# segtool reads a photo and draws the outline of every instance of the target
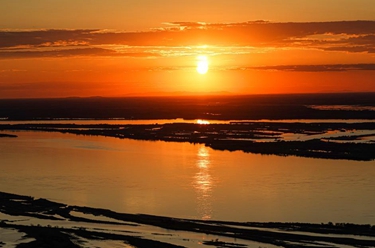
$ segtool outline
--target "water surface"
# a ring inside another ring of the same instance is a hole
[[[142,141],[91,136],[80,136],[56,133],[36,132],[16,132],[19,138],[2,138],[0,145],[0,183],[2,191],[45,198],[70,204],[113,209],[117,211],[133,213],[143,213],[188,218],[246,221],[319,222],[346,222],[375,224],[375,162],[365,162],[257,155],[240,152],[215,151],[200,144]]]

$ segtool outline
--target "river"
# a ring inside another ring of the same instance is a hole
[[[375,161],[367,162],[259,155],[240,152],[217,151],[200,144],[166,142],[140,141],[103,137],[41,132],[15,131],[19,138],[0,138],[0,179],[1,191],[45,198],[74,205],[79,205],[111,209],[119,212],[140,213],[186,218],[242,221],[279,222],[347,222],[361,224],[375,224]]]

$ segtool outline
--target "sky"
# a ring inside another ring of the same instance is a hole
[[[0,98],[15,98],[113,96],[164,96],[222,94],[271,94],[294,93],[361,92],[375,92],[375,0],[226,0],[192,0],[188,1],[168,0],[63,0],[48,0],[28,1],[0,0]]]

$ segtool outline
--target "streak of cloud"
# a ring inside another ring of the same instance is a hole
[[[327,65],[283,65],[271,66],[251,67],[247,67],[235,68],[231,70],[263,70],[282,71],[305,72],[325,72],[338,71],[336,72],[343,71],[374,71],[375,69],[375,64],[331,64]]]
[[[105,56],[157,56],[170,55],[176,47],[195,47],[205,45],[213,47],[233,48],[247,52],[245,48],[293,48],[316,49],[329,52],[334,51],[356,53],[375,53],[375,21],[346,21],[324,22],[288,23],[276,23],[264,21],[255,21],[240,23],[210,23],[188,22],[171,22],[161,28],[144,32],[121,32],[110,30],[100,30],[96,29],[84,30],[60,30],[0,31],[0,58],[39,57],[52,56],[90,56],[94,55]],[[127,47],[128,51],[122,48],[123,52],[119,52],[119,48]],[[135,48],[139,48],[137,52],[132,52]],[[154,49],[151,54],[147,50]],[[53,48],[53,51],[48,51],[48,48]],[[185,53],[180,53],[182,57]],[[248,53],[253,52],[249,49]]]

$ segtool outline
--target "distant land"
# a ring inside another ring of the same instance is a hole
[[[273,95],[208,96],[157,97],[141,97],[109,98],[101,97],[79,98],[74,97],[68,98],[32,99],[0,99],[0,120],[44,120],[64,118],[69,119],[111,119],[115,118],[128,119],[174,119],[178,118],[189,119],[232,120],[248,120],[271,119],[275,120],[286,119],[375,119],[375,93],[327,93],[323,94],[295,94]],[[340,106],[352,106],[349,108],[340,108]]]
[[[57,132],[88,135],[94,135],[142,140],[156,140],[180,142],[200,143],[212,148],[220,150],[240,151],[262,154],[270,154],[284,156],[297,156],[317,158],[358,160],[367,161],[375,159],[375,93],[342,93],[330,94],[321,94],[259,95],[237,96],[208,96],[108,98],[97,97],[85,98],[37,99],[0,99],[0,130],[5,132],[23,130]],[[192,123],[152,124],[153,125],[106,124],[105,120],[136,120],[179,119],[219,120],[232,120],[226,124],[197,125]],[[103,120],[103,124],[84,125],[76,121],[83,119]],[[315,123],[293,122],[285,123],[277,120],[301,120],[315,119]],[[60,120],[58,119],[71,120],[72,124],[48,123],[48,120]],[[26,121],[25,123],[8,124],[1,121]],[[37,124],[27,123],[30,120],[40,120],[46,123]],[[13,137],[16,135],[0,134],[0,137]],[[291,135],[296,138],[285,139]],[[275,120],[271,123],[263,120]],[[340,122],[334,120],[345,120]],[[330,119],[328,123],[323,122]]]
[[[7,131],[17,131],[21,130],[69,133],[79,135],[90,135],[132,139],[139,140],[184,142],[205,144],[207,146],[218,150],[241,151],[266,155],[293,156],[332,159],[341,159],[365,161],[375,160],[375,122],[357,123],[292,123],[270,122],[232,122],[228,124],[214,124],[204,125],[188,123],[155,124],[143,125],[119,125],[99,124],[95,125],[69,124],[0,124],[0,130]],[[291,135],[296,137],[292,139],[285,139]]]

